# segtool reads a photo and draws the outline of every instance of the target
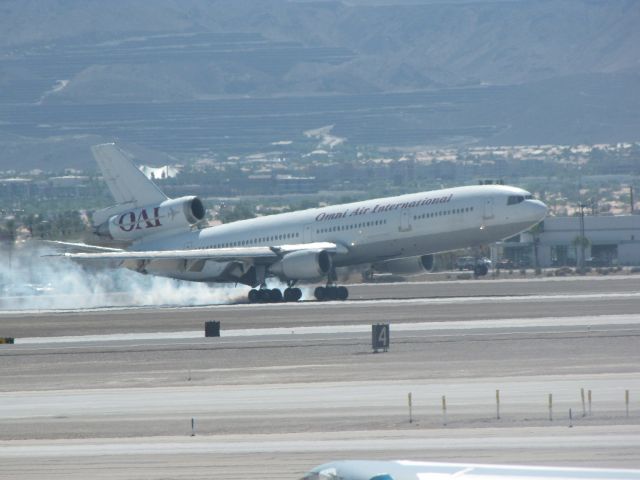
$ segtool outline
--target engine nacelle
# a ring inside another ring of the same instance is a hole
[[[327,275],[331,268],[332,264],[331,256],[325,250],[317,251],[302,250],[290,253],[286,255],[280,260],[268,268],[270,272],[282,278],[290,280],[312,280]]]
[[[100,236],[120,241],[131,242],[146,236],[182,228],[187,229],[205,217],[205,209],[200,199],[194,196],[188,196],[175,199],[169,199],[156,206],[147,206],[130,210],[111,216],[108,220],[97,227],[95,233]]]
[[[401,275],[416,275],[432,271],[434,266],[434,259],[433,255],[422,255],[424,256],[419,256],[396,259],[386,261],[378,263],[372,265],[372,269],[376,272],[381,273],[387,273]]]

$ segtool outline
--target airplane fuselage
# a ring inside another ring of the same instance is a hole
[[[546,213],[545,205],[520,188],[498,185],[485,185],[454,188],[389,197],[261,217],[169,235],[149,236],[133,245],[132,249],[141,251],[148,250],[223,248],[268,246],[287,244],[306,244],[314,242],[330,242],[340,246],[333,259],[334,266],[355,265],[436,253],[487,244],[510,237],[529,228],[543,219]],[[200,271],[190,273],[171,261],[159,261],[147,266],[147,272],[193,281],[217,281],[221,273],[221,265],[210,262]]]

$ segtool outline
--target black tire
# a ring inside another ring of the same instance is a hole
[[[254,288],[249,291],[249,303],[260,303],[264,302],[264,294],[262,290],[258,290]]]
[[[474,269],[474,274],[477,276],[483,276],[487,275],[488,271],[488,269],[487,265],[481,264],[483,265],[477,265]]]
[[[347,288],[343,286],[339,286],[341,287],[337,287],[336,293],[336,297],[337,299],[343,301],[348,299],[349,293]]]
[[[286,288],[283,293],[283,297],[285,302],[292,302],[296,301],[295,297],[295,293],[292,288]]]
[[[269,301],[272,303],[279,303],[283,301],[283,295],[281,290],[280,289],[274,288],[275,289],[267,290],[269,293]]]
[[[330,300],[337,300],[338,298],[338,288],[334,286],[332,286],[326,288],[327,292],[327,298]]]
[[[324,287],[319,286],[314,290],[314,294],[315,298],[319,301],[322,301],[327,300],[327,289]]]
[[[284,301],[287,302],[295,302],[299,301],[302,296],[302,291],[298,288],[287,288],[284,292]]]
[[[260,289],[259,292],[260,297],[259,298],[259,302],[262,303],[268,303],[270,300],[270,293],[268,289]]]

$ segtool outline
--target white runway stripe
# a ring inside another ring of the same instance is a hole
[[[323,302],[309,301],[294,303],[257,304],[242,303],[238,304],[219,304],[188,306],[159,306],[116,307],[77,309],[29,310],[3,310],[0,315],[8,315],[42,313],[52,312],[57,313],[71,313],[134,310],[143,310],[151,308],[165,310],[212,310],[243,309],[287,308],[300,309],[338,305],[347,308],[351,308],[371,305],[375,306],[384,305],[396,305],[400,304],[425,305],[472,304],[529,302],[546,301],[560,302],[581,300],[588,301],[629,299],[640,299],[640,291],[631,293],[609,293],[575,294],[516,295],[475,296],[463,297],[413,298],[400,298],[336,301]],[[423,293],[428,294],[428,290]]]
[[[515,330],[540,327],[582,327],[586,328],[607,325],[631,325],[640,326],[640,314],[628,314],[624,315],[615,315],[564,317],[518,318],[491,320],[401,323],[391,322],[392,332],[466,330],[507,329]],[[70,336],[50,337],[28,337],[15,339],[15,343],[20,345],[41,344],[113,342],[120,341],[172,340],[187,339],[200,339],[204,337],[204,329],[193,331],[163,332]],[[240,337],[256,337],[325,334],[365,333],[370,334],[372,325],[366,324],[351,325],[305,326],[293,327],[222,330],[220,335],[225,338]]]
[[[79,442],[65,441],[34,442],[30,444],[18,445],[14,443],[7,445],[0,444],[0,458],[17,457],[79,457],[92,456],[192,454],[274,453],[355,451],[420,449],[447,450],[454,448],[483,449],[519,449],[526,448],[537,449],[589,447],[602,441],[602,436],[584,434],[580,437],[559,434],[554,436],[549,435],[520,437],[510,436],[455,438],[417,438],[413,436],[407,438],[385,439],[368,438],[364,439],[334,439],[330,440],[318,439],[289,439],[275,440],[264,438],[253,441],[218,441],[205,437],[181,440],[169,439],[165,441],[140,441],[124,439],[118,442],[100,441]],[[607,436],[606,443],[608,448],[630,448],[640,447],[640,435],[630,433]]]

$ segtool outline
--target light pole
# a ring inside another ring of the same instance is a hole
[[[580,240],[579,238],[580,253],[579,266],[580,272],[583,272],[585,268],[585,234],[584,213],[584,209],[586,205],[582,203],[579,204],[580,212]]]

